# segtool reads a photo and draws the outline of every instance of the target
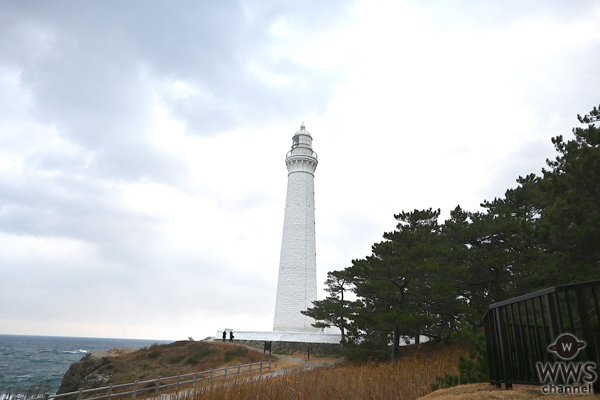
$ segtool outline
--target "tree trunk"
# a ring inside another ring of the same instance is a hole
[[[415,344],[417,344],[417,346],[420,342],[420,334],[417,334],[415,337]]]
[[[396,360],[399,356],[399,351],[400,331],[399,326],[395,326],[394,331],[393,344],[392,353],[392,357],[391,355],[392,360]]]

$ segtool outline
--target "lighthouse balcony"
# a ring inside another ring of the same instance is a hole
[[[286,158],[288,158],[294,156],[306,156],[318,159],[318,154],[309,148],[303,147],[295,147],[286,154]]]

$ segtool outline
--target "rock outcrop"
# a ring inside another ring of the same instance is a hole
[[[102,386],[112,377],[105,373],[97,373],[97,371],[106,361],[112,357],[134,352],[136,349],[125,347],[118,347],[105,352],[95,352],[86,354],[80,361],[73,363],[63,377],[60,387],[56,394],[67,393],[77,391],[81,388],[96,388]]]
[[[101,387],[131,383],[137,380],[152,380],[161,377],[174,377],[178,375],[191,374],[195,372],[205,372],[227,366],[242,365],[264,361],[278,361],[273,356],[249,349],[234,343],[222,343],[211,341],[179,341],[173,343],[161,345],[157,343],[138,350],[127,348],[119,348],[104,352],[87,354],[79,361],[73,364],[64,376],[58,393],[64,393],[77,392],[80,388],[89,389]],[[75,394],[64,400],[77,400],[77,394]]]

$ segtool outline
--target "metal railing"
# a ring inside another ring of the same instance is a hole
[[[599,318],[600,302],[600,280],[558,286],[490,305],[483,318],[490,373],[490,382],[500,388],[503,382],[508,390],[514,384],[542,385],[535,364],[556,362],[560,360],[549,348],[561,334],[568,333],[587,344],[573,361],[582,361],[593,362],[600,366],[600,322]],[[600,378],[593,385],[595,393],[600,393]]]
[[[164,391],[168,389],[173,389],[177,391],[184,386],[190,386],[193,388],[200,382],[207,381],[211,383],[218,378],[223,378],[223,382],[230,378],[238,378],[246,376],[251,377],[253,373],[263,374],[263,368],[271,372],[272,365],[271,361],[261,361],[261,362],[232,366],[187,374],[168,377],[158,377],[157,379],[141,381],[137,380],[132,383],[105,386],[100,388],[88,389],[82,388],[78,391],[52,395],[46,393],[43,397],[31,398],[27,400],[43,400],[58,399],[68,397],[77,398],[77,400],[94,400],[105,399],[110,400],[117,397],[123,397],[128,396],[135,400],[138,395],[144,394],[159,395],[159,391]],[[86,397],[92,394],[96,395],[93,397]]]
[[[301,147],[296,147],[298,148],[294,148],[286,153],[286,159],[292,156],[296,156],[303,157],[301,156],[316,158],[314,159],[318,159],[318,157],[317,153],[309,148]]]

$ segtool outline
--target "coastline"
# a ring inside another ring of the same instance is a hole
[[[107,338],[68,337],[58,336],[8,335],[0,333],[0,390],[7,390],[13,388],[26,388],[33,385],[46,384],[54,392],[58,389],[63,376],[72,363],[79,361],[87,353],[92,352],[107,351],[116,347],[131,347],[137,349],[157,343],[168,343],[172,341],[160,340],[150,340]]]

